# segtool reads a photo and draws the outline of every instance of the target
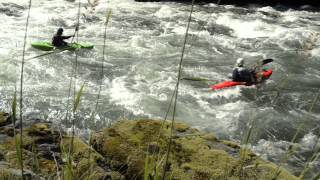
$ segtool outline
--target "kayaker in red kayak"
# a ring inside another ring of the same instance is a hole
[[[249,69],[244,67],[244,59],[240,58],[238,59],[237,60],[236,67],[234,68],[232,77],[232,81],[228,80],[211,86],[209,87],[213,90],[217,90],[222,89],[229,87],[241,85],[249,86],[254,85],[258,85],[266,80],[271,76],[273,72],[271,68],[267,69],[261,69],[261,66],[270,63],[274,61],[273,59],[266,59],[262,60],[260,64],[257,64],[253,69]]]
[[[257,80],[255,76],[256,76],[255,71],[244,67],[245,60],[242,58],[238,58],[236,62],[236,66],[233,70],[232,77],[232,81],[237,82],[243,82],[245,84],[249,85],[255,83],[256,83]]]
[[[52,40],[52,45],[54,45],[56,47],[61,47],[66,46],[69,44],[63,40],[65,39],[68,39],[74,36],[62,36],[63,32],[63,28],[59,28],[57,31],[57,32],[54,36]]]

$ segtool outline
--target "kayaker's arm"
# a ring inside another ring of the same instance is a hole
[[[61,35],[62,39],[68,39],[74,36],[62,36]]]

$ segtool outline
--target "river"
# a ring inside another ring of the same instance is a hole
[[[204,131],[213,132],[219,137],[240,142],[249,128],[253,125],[253,132],[249,142],[253,151],[272,162],[279,163],[297,130],[300,130],[297,137],[295,152],[285,164],[286,168],[297,175],[311,156],[320,135],[320,104],[316,99],[320,86],[320,20],[320,12],[270,7],[238,7],[227,5],[206,4],[194,6],[181,77],[197,77],[210,79],[212,82],[197,82],[182,80],[180,84],[176,118]],[[76,78],[76,87],[71,87],[71,100],[74,93],[73,89],[79,90],[84,83],[84,93],[82,97],[76,123],[79,129],[99,129],[120,119],[135,119],[144,118],[163,119],[167,111],[177,78],[178,65],[184,40],[190,5],[170,2],[149,2],[141,3],[130,0],[105,1],[101,0],[91,7],[86,0],[82,0],[81,7],[79,42],[86,42],[95,44],[94,50],[82,50],[77,53],[78,70],[75,76],[72,71],[77,59],[75,52],[65,51],[26,61],[24,77],[24,117],[29,118],[41,118],[70,127],[70,123],[65,122],[70,80]],[[0,32],[0,110],[10,111],[15,87],[19,90],[21,59],[28,1],[2,0],[0,6],[1,27]],[[50,40],[58,27],[64,27],[66,35],[72,35],[77,22],[78,3],[64,0],[34,1],[31,8],[30,21],[27,40],[26,59],[45,53],[30,47],[31,42]],[[276,60],[266,66],[273,69],[273,74],[269,80],[259,88],[251,87],[236,87],[218,91],[208,91],[208,85],[227,80],[238,57],[245,58],[247,66],[251,66],[265,58],[272,58]],[[104,74],[101,80],[101,64],[103,56],[104,25],[108,8],[112,13],[107,29],[104,68]],[[320,159],[312,163],[306,178],[310,178],[320,171]],[[97,111],[94,118],[90,118],[95,110],[97,95],[102,81],[101,94]]]

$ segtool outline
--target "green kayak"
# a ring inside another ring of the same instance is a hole
[[[70,50],[75,50],[83,48],[86,49],[91,49],[95,46],[94,45],[86,43],[72,43],[67,46],[65,46],[57,48],[53,46],[50,42],[40,41],[36,42],[31,43],[31,46],[37,49],[45,51],[50,51],[55,49]]]

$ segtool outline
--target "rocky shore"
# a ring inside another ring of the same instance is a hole
[[[68,153],[71,142],[71,137],[58,127],[52,123],[37,119],[28,119],[24,125],[23,138],[23,161],[26,179],[65,179],[67,172],[72,172],[72,179],[102,180],[107,179],[160,179],[162,174],[167,142],[170,136],[170,122],[164,122],[157,120],[127,120],[119,121],[111,127],[92,133],[90,146],[79,137],[74,137],[74,147],[72,153]],[[276,169],[276,165],[260,158],[248,150],[243,150],[237,143],[218,139],[213,134],[203,133],[182,123],[176,123],[172,142],[172,146],[168,164],[166,168],[167,179],[185,180],[190,179],[204,180],[209,179],[271,179]],[[14,129],[18,132],[19,123],[14,128],[10,114],[2,112],[0,116],[0,178],[5,179],[21,179],[21,173],[16,153],[17,149],[15,144]],[[297,178],[282,168],[278,179],[284,179],[293,180]],[[68,163],[68,154],[70,154],[72,163]]]

